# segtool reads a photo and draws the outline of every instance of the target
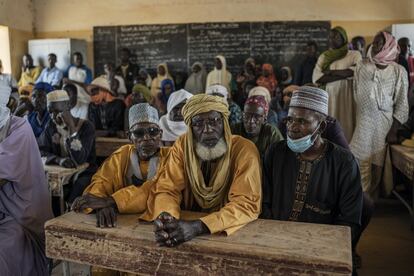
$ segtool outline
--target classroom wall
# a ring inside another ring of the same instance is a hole
[[[87,0],[34,0],[33,6],[35,22],[34,27],[35,38],[61,38],[66,37],[84,39],[88,41],[88,57],[87,62],[89,66],[93,66],[93,35],[92,30],[93,26],[138,24],[153,24],[230,21],[267,21],[290,20],[331,20],[333,25],[341,25],[347,29],[350,37],[357,35],[364,35],[370,41],[377,31],[388,27],[393,24],[414,22],[414,0],[292,0],[155,0],[103,0],[99,1]],[[31,2],[28,0],[21,0],[25,2]]]
[[[32,0],[0,0],[0,24],[9,27],[9,37],[11,52],[11,64],[12,74],[17,78],[20,76],[22,55],[24,55],[27,51],[27,40],[34,38],[34,34],[33,30],[34,24],[34,8]]]

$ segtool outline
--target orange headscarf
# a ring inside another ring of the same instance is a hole
[[[95,95],[91,96],[91,102],[97,105],[103,104],[104,103],[108,103],[114,101],[116,98],[109,92],[105,90],[101,89],[99,89],[99,93]]]

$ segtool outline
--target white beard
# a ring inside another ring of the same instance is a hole
[[[227,151],[227,145],[224,139],[225,138],[221,138],[214,147],[210,148],[205,146],[198,142],[196,144],[196,148],[195,148],[197,156],[202,160],[205,161],[209,161],[217,159],[223,156]]]

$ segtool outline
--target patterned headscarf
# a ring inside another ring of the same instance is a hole
[[[265,96],[253,96],[251,97],[250,97],[246,100],[245,105],[251,104],[252,105],[256,105],[263,108],[266,116],[268,114],[269,106],[269,105],[264,97]]]
[[[224,156],[219,159],[215,172],[209,183],[205,183],[201,168],[200,160],[195,152],[195,142],[193,136],[192,131],[188,131],[185,137],[184,144],[184,148],[185,168],[192,192],[197,203],[203,209],[211,211],[215,211],[221,208],[227,202],[230,179],[230,164],[231,140],[231,132],[228,120],[230,113],[228,107],[227,100],[220,97],[203,94],[198,94],[189,99],[182,109],[182,113],[186,124],[191,128],[191,122],[193,117],[199,114],[214,111],[221,113],[223,117],[224,131],[224,138],[227,145],[227,151]]]
[[[384,44],[380,52],[373,57],[372,56],[372,44],[368,51],[367,55],[370,60],[377,64],[382,65],[388,65],[394,62],[395,62],[396,59],[400,52],[400,48],[396,40],[392,35],[387,32],[381,32],[385,39]]]

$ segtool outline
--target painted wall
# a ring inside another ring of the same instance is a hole
[[[99,1],[91,0],[28,0],[0,0],[0,19],[3,14],[7,16],[4,24],[11,23],[13,29],[30,30],[30,22],[35,21],[33,28],[36,38],[63,38],[68,37],[88,40],[88,65],[93,65],[92,26],[138,24],[153,24],[230,21],[267,21],[290,20],[331,20],[333,25],[341,25],[347,29],[350,37],[357,35],[364,35],[370,40],[377,31],[398,23],[414,23],[414,0],[154,0],[103,0]],[[17,33],[14,41],[21,41],[27,38],[28,34]],[[10,7],[13,12],[4,12],[4,5]],[[22,54],[20,50],[12,56],[15,57]],[[12,63],[18,62],[13,58]],[[30,9],[34,10],[30,14]]]
[[[395,0],[294,0],[159,0],[124,0],[120,1],[114,0],[97,1],[87,0],[35,0],[36,25],[36,38],[59,38],[68,37],[88,40],[88,64],[93,65],[92,26],[139,24],[208,22],[221,21],[267,21],[290,20],[331,20],[333,25],[341,25],[347,29],[350,37],[357,35],[363,35],[370,41],[377,31],[388,27],[393,24],[414,22],[414,0],[398,0],[398,6]],[[68,16],[62,16],[62,12]]]
[[[20,76],[22,55],[24,55],[27,51],[27,40],[34,38],[34,34],[33,30],[34,26],[34,8],[32,0],[0,0],[0,25],[4,25],[9,27],[9,34],[11,54],[11,64],[12,74],[18,79]]]

